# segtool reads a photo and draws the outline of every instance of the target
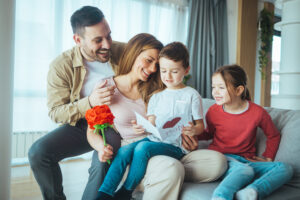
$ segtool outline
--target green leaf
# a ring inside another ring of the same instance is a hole
[[[273,18],[274,14],[264,8],[260,13],[260,26],[261,32],[260,37],[261,41],[259,53],[259,71],[261,72],[261,76],[264,81],[266,74],[265,76],[264,70],[267,66],[269,61],[268,56],[268,54],[271,50],[272,43],[273,37],[273,23],[274,25]]]

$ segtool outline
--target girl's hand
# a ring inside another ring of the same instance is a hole
[[[143,126],[139,125],[137,125],[136,120],[131,120],[132,127],[135,133],[138,134],[144,134],[145,132],[145,128],[144,130]]]
[[[192,151],[198,149],[198,140],[196,136],[191,136],[193,137],[183,134],[182,135],[182,146],[187,150]]]
[[[252,162],[271,162],[274,161],[270,158],[264,158],[256,156],[251,157],[253,158],[245,158],[248,160]]]
[[[182,129],[182,134],[188,135],[189,136],[193,136],[197,134],[197,131],[193,123],[194,122],[189,122],[189,126],[184,126]]]

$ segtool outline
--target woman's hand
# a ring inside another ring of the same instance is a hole
[[[136,120],[131,120],[132,127],[135,133],[138,134],[144,134],[145,132],[145,128],[144,130],[143,126],[139,125],[138,126]]]
[[[198,147],[198,140],[196,136],[191,136],[183,134],[182,135],[182,146],[187,150],[192,151],[197,149]]]
[[[253,158],[245,158],[248,160],[252,162],[271,162],[274,161],[270,158],[264,158],[256,156],[251,157]]]
[[[113,147],[111,145],[107,144],[106,146],[102,145],[99,150],[98,153],[98,157],[101,162],[107,162],[107,160],[111,160],[113,157]]]
[[[107,144],[107,146],[104,146],[104,143],[101,135],[97,134],[94,133],[94,129],[93,131],[89,126],[87,129],[87,139],[92,148],[94,148],[98,153],[98,157],[101,162],[105,162],[109,159],[112,159],[113,155],[113,148],[111,145]]]

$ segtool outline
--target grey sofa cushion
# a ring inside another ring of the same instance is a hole
[[[214,100],[205,98],[202,100],[203,106],[203,112],[204,120],[203,118],[204,122],[205,126],[206,126],[205,116],[210,106],[212,106],[215,102]],[[198,148],[201,149],[206,149],[211,142],[211,140],[207,141],[203,140],[198,142],[199,146]]]
[[[185,182],[182,187],[182,188],[179,199],[182,200],[210,200],[212,196],[212,193],[219,183],[219,182],[204,183],[198,184]],[[300,198],[300,191],[299,189],[288,186],[283,186],[264,199],[265,200],[299,200]]]
[[[292,179],[288,184],[293,187],[300,189],[300,143],[300,110],[287,110],[272,108],[265,108],[271,116],[274,123],[280,132],[281,134],[281,140],[280,145],[278,151],[276,155],[275,161],[279,161],[288,163],[292,166],[294,171],[294,175]],[[258,154],[260,155],[264,152],[266,144],[266,138],[261,130],[259,128],[257,135],[257,146]]]

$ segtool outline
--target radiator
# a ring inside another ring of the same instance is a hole
[[[38,139],[48,133],[46,132],[48,131],[38,131],[34,132],[13,132],[12,139],[12,158],[13,160],[19,158],[17,159],[27,158],[28,151],[32,144]]]
[[[47,131],[35,131],[31,132],[25,131],[27,132],[13,132],[12,139],[12,160],[11,165],[14,166],[28,164],[28,151],[32,144],[38,139],[48,133]],[[81,158],[82,159],[91,159],[92,155],[92,150],[91,152],[70,158],[63,159],[65,160],[69,160]]]

